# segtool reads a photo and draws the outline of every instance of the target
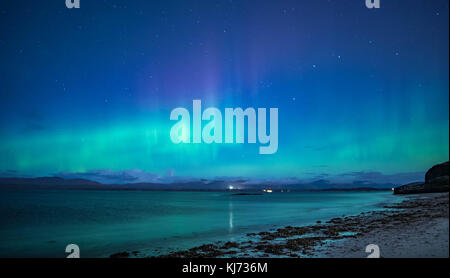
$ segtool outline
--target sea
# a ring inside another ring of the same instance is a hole
[[[242,195],[232,191],[211,192],[161,191],[144,191],[36,189],[0,189],[0,257],[34,258],[39,257],[63,258],[69,255],[66,251],[66,245],[75,244],[80,248],[80,258],[108,257],[112,254],[125,251],[139,251],[140,256],[155,256],[204,244],[220,241],[236,241],[245,240],[246,234],[270,230],[289,225],[294,226],[307,225],[337,217],[353,215],[368,211],[383,210],[383,206],[401,201],[401,197],[393,195],[391,191],[328,191],[306,192],[282,192],[262,193],[254,195]]]

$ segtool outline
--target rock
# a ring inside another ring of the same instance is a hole
[[[238,248],[239,248],[239,244],[235,242],[231,242],[229,241],[225,243],[222,247],[222,249]]]
[[[425,183],[429,183],[436,178],[438,178],[444,176],[449,176],[449,162],[445,162],[434,166],[430,169],[427,172],[425,176]]]
[[[445,192],[449,192],[449,162],[443,162],[445,163],[438,164],[434,166],[428,170],[425,176],[425,183],[421,182],[416,182],[400,186],[394,189],[394,194],[409,194],[426,193]]]
[[[411,183],[394,188],[394,194],[411,194],[422,193],[424,190],[425,184],[422,182],[414,182],[412,183]]]
[[[444,163],[433,166],[430,170],[428,170],[425,176],[425,191],[428,192],[448,192],[449,190],[449,161]]]
[[[448,192],[449,190],[449,176],[441,176],[431,180],[425,184],[425,191],[430,192]]]

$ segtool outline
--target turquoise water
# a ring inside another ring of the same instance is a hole
[[[200,244],[221,240],[238,240],[247,233],[267,230],[281,226],[311,224],[318,220],[324,220],[338,216],[356,214],[360,212],[381,209],[384,204],[400,200],[390,192],[310,192],[268,193],[263,195],[235,196],[228,192],[166,192],[144,191],[93,191],[71,190],[0,190],[0,257],[66,257],[65,249],[66,245],[73,243],[80,247],[81,257],[106,257],[115,252],[139,250],[151,255],[162,253],[179,248],[188,248]]]

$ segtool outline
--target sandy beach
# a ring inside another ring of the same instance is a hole
[[[437,257],[445,258],[449,257],[449,226],[448,193],[442,193],[440,194],[428,194],[411,196],[408,200],[401,204],[393,211],[382,215],[382,219],[386,219],[387,223],[380,225],[376,224],[369,228],[367,232],[354,238],[331,242],[319,248],[321,257],[344,258],[360,258],[368,255],[365,251],[365,247],[370,244],[377,244],[380,249],[380,253],[381,257],[390,258],[433,258]],[[374,220],[368,219],[368,223],[382,223],[382,220]],[[380,214],[375,213],[372,217]]]
[[[260,232],[246,235],[248,240],[240,242],[219,242],[203,245],[186,250],[177,251],[159,256],[164,258],[169,257],[193,258],[198,257],[294,257],[311,258],[317,257],[326,258],[364,258],[369,255],[366,251],[366,245],[375,244],[379,247],[381,257],[388,258],[431,257],[449,257],[449,193],[434,193],[432,194],[410,195],[402,202],[388,206],[383,210],[362,213],[358,215],[331,219],[323,223],[319,221],[314,225],[306,226],[288,226],[274,230]],[[115,258],[126,257],[144,257],[138,252],[131,253],[125,252],[110,255]]]

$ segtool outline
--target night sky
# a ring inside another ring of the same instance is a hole
[[[449,160],[449,0],[381,0],[381,9],[367,9],[364,0],[265,0],[251,1],[243,0],[175,1],[81,0],[81,9],[67,9],[64,0],[1,0],[0,8],[0,176],[93,175],[136,175],[143,181],[176,177],[210,178],[215,177],[282,178],[292,177],[302,179],[351,175],[389,175],[422,173],[434,164]],[[259,155],[259,144],[174,144],[170,139],[170,111],[178,106],[192,110],[192,99],[200,99],[204,108],[215,106],[223,112],[226,107],[279,108],[279,148],[274,155]]]

